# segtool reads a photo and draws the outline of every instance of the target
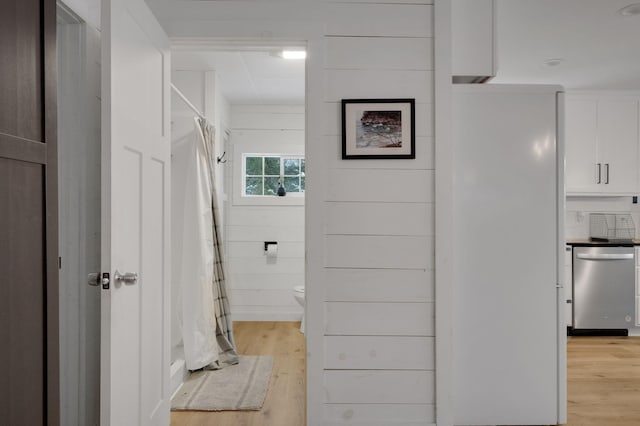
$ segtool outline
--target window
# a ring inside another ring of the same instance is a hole
[[[303,195],[305,191],[305,159],[300,156],[296,156],[252,154],[243,154],[243,196],[276,196],[281,182],[288,194],[297,195]]]

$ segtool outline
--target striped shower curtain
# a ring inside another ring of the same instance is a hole
[[[204,368],[209,369],[219,369],[225,364],[238,364],[238,357],[233,332],[233,327],[226,287],[226,283],[222,257],[222,243],[220,231],[219,206],[215,186],[215,175],[214,168],[217,163],[214,149],[215,137],[215,128],[204,119],[196,118],[198,126],[201,145],[206,159],[211,199],[213,247],[214,258],[212,288],[215,310],[215,332],[218,349],[218,358]]]

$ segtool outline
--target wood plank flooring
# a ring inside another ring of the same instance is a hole
[[[568,343],[568,426],[640,426],[640,337],[572,337]],[[305,354],[304,335],[299,332],[299,322],[234,322],[235,334],[239,353],[249,355],[274,355],[274,367],[268,394],[261,411],[194,412],[171,412],[171,426],[303,426],[305,422]]]
[[[640,426],[640,337],[572,337],[567,344],[568,357],[568,426]]]
[[[272,355],[275,359],[269,388],[264,405],[260,411],[234,411],[212,412],[183,411],[171,413],[171,426],[303,426],[305,422],[306,385],[305,380],[305,345],[304,336],[299,330],[300,322],[234,322],[234,334],[239,354],[247,355]]]

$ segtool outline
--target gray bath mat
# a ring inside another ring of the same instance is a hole
[[[218,411],[227,410],[259,410],[264,403],[273,365],[273,358],[269,356],[240,356],[238,364],[225,367],[221,370],[209,371],[200,371],[192,373],[176,394],[172,400],[172,410]]]

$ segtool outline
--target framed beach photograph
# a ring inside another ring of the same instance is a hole
[[[342,99],[342,159],[415,159],[415,99]]]

